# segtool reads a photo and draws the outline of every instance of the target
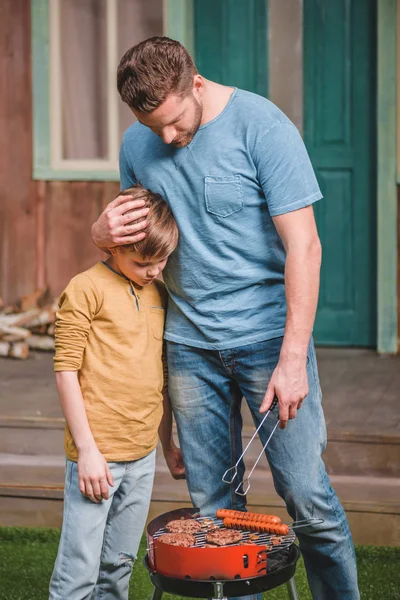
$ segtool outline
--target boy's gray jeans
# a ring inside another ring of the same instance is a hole
[[[129,581],[147,518],[153,484],[155,465],[155,449],[147,456],[137,461],[116,463],[108,463],[114,479],[114,488],[109,488],[110,498],[97,504],[81,494],[79,488],[77,463],[67,460],[65,480],[63,524],[56,562],[50,583],[50,600],[128,600]]]

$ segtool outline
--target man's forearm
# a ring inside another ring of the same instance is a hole
[[[278,363],[270,380],[259,412],[266,412],[277,395],[278,398],[280,427],[285,428],[289,420],[295,418],[298,410],[309,391],[307,372],[306,368],[308,347],[314,322],[318,299],[321,258],[321,248],[316,227],[312,205],[280,215],[273,219],[286,251],[285,276],[285,289],[287,309],[286,323],[283,342]]]
[[[301,248],[297,247],[293,250],[288,249],[285,270],[285,285],[287,308],[287,317],[284,338],[280,356],[282,360],[306,360],[308,346],[314,323],[318,299],[320,277],[321,255],[321,248],[318,238]]]
[[[92,225],[91,230],[91,234],[92,240],[96,247],[100,250],[109,255],[111,255],[111,253],[110,249],[101,243],[101,238],[99,237],[100,233],[99,231],[98,233],[98,225],[97,221]]]

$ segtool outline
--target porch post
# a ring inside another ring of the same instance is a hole
[[[193,32],[194,28],[193,19],[193,0],[164,0],[164,11],[165,35],[181,42],[194,58],[194,37]]]
[[[377,170],[377,229],[378,247],[377,282],[378,296],[377,300],[378,310],[378,331],[377,348],[379,353],[396,353],[398,349],[398,292],[397,269],[398,256],[397,237],[397,195],[396,158],[396,133],[397,128],[396,111],[396,100],[397,76],[396,72],[397,56],[397,0],[378,0],[377,5],[377,90]]]

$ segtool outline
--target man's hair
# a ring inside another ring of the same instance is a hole
[[[193,78],[198,71],[189,53],[179,42],[166,37],[152,37],[130,48],[121,59],[117,72],[117,87],[122,100],[132,109],[145,113],[150,113],[160,106],[170,94],[174,94],[185,97],[191,93],[193,85]]]
[[[136,223],[147,220],[148,224],[144,231],[146,232],[146,237],[135,244],[128,244],[120,247],[125,251],[135,251],[141,254],[145,258],[162,258],[171,254],[176,247],[178,242],[178,228],[173,215],[167,203],[161,195],[143,187],[138,184],[120,192],[120,195],[127,195],[132,196],[134,200],[140,199],[145,201],[145,206],[150,209],[147,216],[134,221]]]

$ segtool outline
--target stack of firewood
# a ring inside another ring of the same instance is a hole
[[[37,290],[34,294],[20,298],[21,300],[12,305],[4,306],[0,298],[0,356],[24,359],[28,357],[30,350],[37,350],[54,351],[54,325],[57,302],[50,294],[49,290]]]

